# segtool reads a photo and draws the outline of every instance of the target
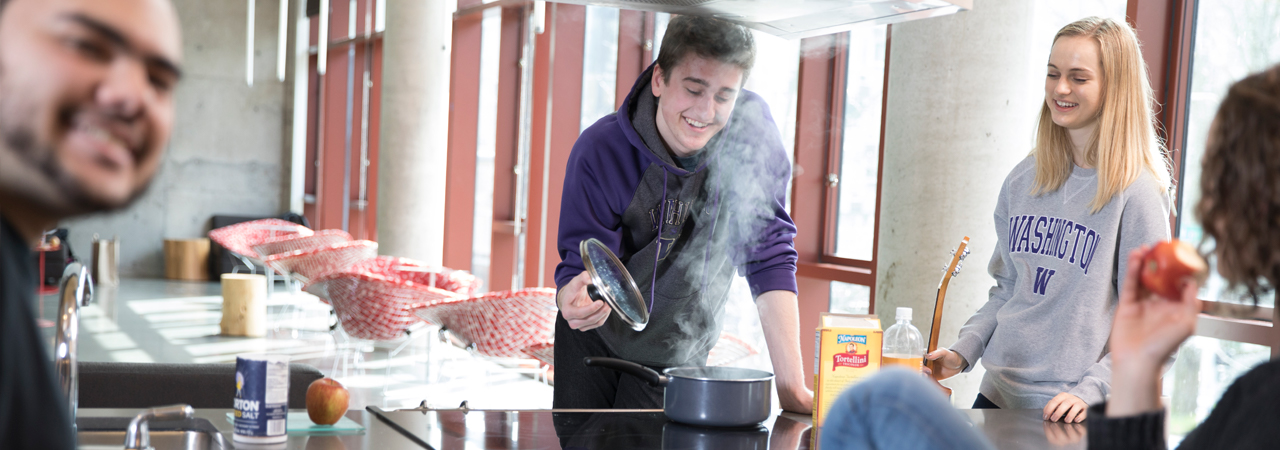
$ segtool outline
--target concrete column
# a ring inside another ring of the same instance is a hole
[[[942,275],[942,265],[950,261],[949,249],[956,248],[963,236],[970,236],[971,253],[960,276],[951,281],[938,345],[952,345],[960,327],[987,299],[987,291],[995,282],[985,271],[996,242],[993,213],[1004,177],[1032,149],[1034,120],[1043,94],[1043,73],[1051,32],[1042,48],[1032,48],[1042,40],[1033,38],[1036,2],[1013,0],[979,0],[971,11],[944,17],[893,25],[890,65],[879,242],[876,309],[882,320],[891,324],[896,306],[913,307],[914,323],[928,340],[937,285]],[[960,408],[972,405],[983,370],[979,367],[946,383],[954,389],[953,401]]]
[[[456,0],[389,0],[387,4],[386,27],[384,42],[381,131],[377,209],[378,236],[381,254],[407,257],[438,265],[442,259],[449,107],[452,13],[456,8]]]

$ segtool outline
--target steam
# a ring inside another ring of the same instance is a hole
[[[702,203],[696,205],[690,213],[699,224],[699,231],[692,236],[687,251],[673,253],[674,267],[683,272],[685,281],[699,290],[703,298],[720,302],[710,313],[710,317],[695,316],[696,309],[685,309],[673,318],[680,331],[708,330],[723,311],[734,276],[724,276],[723,272],[748,263],[750,256],[783,234],[794,234],[794,228],[775,226],[777,211],[785,208],[782,202],[790,172],[790,166],[778,131],[762,101],[738,103],[720,139],[707,147],[709,177],[703,187]],[[720,336],[717,328],[706,337],[711,341],[698,343],[678,342],[675,336],[667,342],[673,349],[689,345],[703,345],[709,349]]]

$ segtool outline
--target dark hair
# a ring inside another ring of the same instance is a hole
[[[1232,287],[1244,287],[1254,299],[1280,285],[1280,207],[1280,82],[1280,64],[1231,85],[1217,112],[1207,140],[1202,169],[1201,185],[1202,197],[1196,208],[1196,213],[1208,237],[1216,241],[1216,254],[1221,274]]]
[[[712,18],[681,15],[671,19],[666,29],[656,63],[662,70],[663,81],[668,83],[672,69],[678,66],[688,54],[693,53],[701,57],[713,59],[740,67],[743,71],[742,81],[745,82],[753,66],[756,50],[751,32],[742,26]]]

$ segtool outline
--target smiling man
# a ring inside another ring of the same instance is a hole
[[[630,375],[582,366],[584,356],[619,357],[657,369],[682,366],[704,366],[721,333],[721,320],[735,270],[746,277],[755,300],[774,367],[781,406],[790,411],[810,414],[813,394],[805,386],[800,356],[795,273],[794,226],[784,207],[790,167],[777,127],[761,97],[742,88],[754,63],[755,51],[751,33],[740,26],[708,18],[680,16],[670,22],[656,63],[642,74],[617,113],[602,118],[582,133],[570,154],[563,194],[558,247],[562,261],[555,270],[560,311],[556,328],[557,381],[554,396],[554,408],[662,408],[662,391]],[[591,282],[579,252],[579,243],[593,237],[615,252],[637,284],[650,315],[644,331],[633,331],[604,301],[591,301],[586,288]]]
[[[71,448],[75,447],[64,398],[56,387],[51,363],[33,315],[37,276],[31,249],[43,232],[67,217],[122,208],[141,195],[155,174],[171,132],[174,112],[173,91],[180,75],[181,42],[177,15],[168,0],[0,0],[0,337],[0,449]]]

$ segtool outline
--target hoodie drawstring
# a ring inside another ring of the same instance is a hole
[[[667,182],[668,173],[664,168],[663,196],[660,204],[659,219],[658,239],[655,257],[653,272],[651,278],[650,301],[648,307],[648,312],[651,316],[653,307],[656,302],[655,292],[657,267],[662,255],[663,231],[663,224],[665,221],[665,208],[667,200]]]

